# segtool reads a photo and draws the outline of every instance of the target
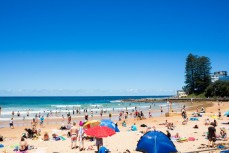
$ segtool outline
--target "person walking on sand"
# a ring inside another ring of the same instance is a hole
[[[64,115],[62,115],[62,122],[64,122]]]
[[[43,115],[40,119],[40,127],[42,127],[43,129],[44,125],[44,118]]]
[[[71,149],[77,148],[76,147],[78,134],[78,130],[76,126],[76,123],[74,122],[73,121],[73,125],[70,130],[71,140]],[[74,142],[74,146],[73,148],[73,144]]]
[[[214,126],[214,125],[213,121],[210,125],[210,127],[208,127],[208,137],[207,135],[209,142],[209,147],[214,147],[214,143],[216,140],[216,130]]]
[[[33,129],[34,127],[36,129],[37,122],[36,121],[34,117],[31,123]]]
[[[71,116],[69,114],[68,119],[68,124],[72,123],[71,122]]]
[[[14,129],[13,120],[13,119],[12,117],[9,124],[11,129]]]

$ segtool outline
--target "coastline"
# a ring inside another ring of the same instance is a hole
[[[137,102],[160,102],[165,101],[180,102],[229,102],[229,98],[144,98],[140,99],[124,99],[120,101],[123,102],[130,102],[128,101]]]
[[[173,116],[165,117],[165,114],[158,116],[150,118],[146,117],[146,119],[142,120],[136,120],[133,118],[126,119],[127,127],[122,127],[121,125],[122,121],[117,121],[118,126],[121,132],[116,134],[112,137],[104,138],[104,145],[109,148],[113,152],[123,152],[128,149],[133,153],[138,152],[134,151],[138,140],[139,140],[142,135],[137,132],[129,132],[128,127],[135,123],[136,123],[139,132],[146,129],[140,126],[141,124],[145,124],[151,127],[155,126],[158,131],[166,132],[167,128],[160,124],[165,122],[167,120],[175,124],[175,130],[170,131],[173,136],[179,131],[180,136],[188,137],[193,136],[198,140],[191,142],[182,142],[184,143],[174,142],[174,143],[178,150],[182,152],[197,150],[200,144],[207,144],[208,142],[202,135],[202,133],[206,132],[208,127],[204,125],[204,120],[207,118],[213,119],[209,116],[216,115],[219,107],[223,111],[226,111],[229,107],[229,103],[222,103],[220,107],[217,102],[204,102],[203,105],[198,103],[187,103],[188,111],[187,110],[188,117],[191,117],[192,112],[197,108],[204,106],[207,113],[203,114],[203,116],[198,122],[194,122],[190,121],[186,126],[181,124],[183,120],[179,112],[178,112],[177,116]],[[38,148],[29,152],[35,153],[37,150],[42,149],[46,150],[47,153],[56,152],[63,153],[68,152],[72,153],[77,150],[70,150],[70,140],[67,136],[67,131],[59,131],[60,124],[47,124],[46,120],[44,128],[37,127],[42,130],[41,131],[42,136],[46,131],[51,134],[54,130],[58,131],[59,135],[63,136],[68,140],[56,142],[50,141],[46,142],[39,140],[33,140],[29,139],[27,140],[30,145],[33,145]],[[4,148],[8,152],[12,152],[12,148],[8,147],[18,143],[21,136],[24,132],[24,128],[30,128],[31,125],[27,126],[19,126],[14,129],[8,128],[10,127],[0,128],[0,133],[5,139],[2,143],[7,147],[0,149],[2,152]],[[229,120],[225,116],[223,120],[217,120],[219,125],[217,128],[217,132],[219,133],[219,128],[221,127],[221,123]],[[85,141],[85,147],[93,146],[95,142]],[[83,120],[83,118],[72,118],[72,121],[76,121],[77,125],[80,120]],[[197,130],[191,128],[196,124],[197,124],[201,127]],[[102,119],[96,116],[92,119]],[[95,151],[84,151],[90,153]],[[102,117],[107,119],[107,116]],[[188,107],[192,105],[194,107]],[[56,119],[49,119],[52,120]]]

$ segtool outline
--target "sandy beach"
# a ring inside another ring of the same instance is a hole
[[[203,116],[198,118],[200,121],[188,121],[187,125],[182,125],[183,120],[179,112],[176,115],[167,117],[166,118],[164,114],[158,117],[148,118],[148,114],[145,113],[146,119],[140,120],[135,120],[134,118],[130,118],[126,119],[127,127],[122,127],[121,123],[124,119],[118,122],[118,128],[121,130],[114,135],[103,139],[104,146],[108,148],[111,152],[118,153],[122,153],[128,150],[131,152],[138,152],[135,151],[138,141],[143,134],[139,132],[147,129],[144,127],[140,127],[141,124],[145,124],[149,127],[155,126],[157,130],[166,133],[167,127],[159,124],[165,123],[165,119],[173,123],[175,127],[173,130],[169,130],[173,137],[177,132],[183,138],[195,137],[195,141],[187,141],[179,142],[173,141],[178,151],[182,152],[186,152],[198,150],[202,150],[198,148],[203,144],[208,144],[208,140],[202,135],[207,132],[208,126],[204,126],[205,119],[209,118],[211,122],[213,120],[212,115],[218,115],[218,109],[221,109],[222,114],[229,109],[229,103],[227,102],[220,103],[220,105],[216,102],[208,102],[205,108],[206,112]],[[40,153],[44,152],[49,153],[56,152],[61,153],[72,152],[79,152],[79,149],[71,149],[70,144],[71,140],[67,136],[67,131],[63,131],[57,130],[60,128],[60,124],[52,124],[48,125],[44,123],[45,127],[40,128],[38,124],[38,129],[41,129],[41,136],[46,130],[50,136],[54,130],[58,135],[67,138],[63,141],[42,141],[40,136],[37,140],[26,139],[29,145],[33,145],[36,149],[29,150],[28,152],[35,153]],[[4,141],[0,143],[6,147],[0,149],[1,152],[5,152],[9,153],[13,152],[13,146],[19,144],[20,138],[24,132],[24,128],[32,128],[27,126],[20,126],[13,129],[8,128],[10,127],[2,128],[0,130],[0,135],[4,136]],[[217,119],[218,125],[215,130],[218,136],[221,127],[225,127],[228,133],[229,124],[221,124],[224,122],[229,122],[229,118],[223,116],[222,119]],[[86,150],[80,152],[94,152],[97,150],[95,145],[95,141],[84,140]],[[199,107],[197,102],[190,105],[195,105],[187,111],[188,118],[192,117],[192,113],[198,108],[201,109],[202,103]],[[138,131],[135,132],[129,131],[129,127],[134,123],[136,123]],[[79,120],[84,120],[79,118],[75,118],[71,121],[76,121],[78,127]],[[228,141],[216,141],[216,144],[224,143],[228,143]],[[87,148],[92,145],[94,150],[87,150]],[[198,129],[192,128],[196,125],[198,125]],[[99,116],[97,119],[101,119]]]

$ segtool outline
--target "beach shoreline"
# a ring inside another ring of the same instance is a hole
[[[140,127],[141,124],[145,124],[151,127],[155,126],[157,130],[164,132],[168,129],[160,124],[165,122],[167,120],[175,124],[175,129],[171,131],[172,136],[179,131],[180,135],[187,137],[194,136],[197,140],[193,142],[186,142],[182,143],[174,142],[175,145],[179,151],[183,152],[195,150],[198,150],[199,144],[206,144],[209,142],[201,135],[207,131],[207,126],[204,126],[204,119],[209,118],[212,120],[210,116],[217,115],[218,108],[220,108],[223,113],[229,107],[229,103],[223,103],[218,106],[218,102],[207,102],[206,105],[199,105],[195,105],[187,111],[188,117],[191,117],[192,112],[194,112],[198,106],[199,110],[203,106],[205,106],[205,109],[207,113],[203,115],[199,122],[195,122],[189,121],[188,125],[182,125],[181,123],[183,120],[179,112],[178,111],[177,116],[173,116],[165,117],[165,114],[156,117],[148,118],[148,116],[143,120],[137,120],[133,118],[126,119],[127,127],[122,127],[121,125],[122,121],[117,121],[118,126],[121,132],[116,134],[113,136],[108,138],[104,138],[104,142],[105,146],[109,148],[113,152],[123,152],[127,149],[132,152],[136,152],[135,149],[138,140],[139,140],[142,135],[135,132],[129,132],[128,127],[135,123],[138,127],[138,131],[145,130],[145,128]],[[45,142],[38,140],[32,140],[28,139],[28,143],[37,147],[38,149],[41,148],[45,149],[47,153],[56,152],[64,153],[65,152],[76,152],[70,149],[70,139],[66,137],[68,131],[59,131],[59,134],[67,138],[67,140],[59,142]],[[0,134],[6,139],[1,143],[6,146],[10,146],[18,143],[21,136],[24,132],[24,128],[31,128],[31,124],[30,126],[19,126],[14,129],[8,128],[10,127],[0,128]],[[37,127],[42,130],[41,131],[42,136],[45,131],[51,133],[55,130],[59,130],[61,124],[46,124],[46,120],[44,128]],[[225,116],[223,120],[217,120],[219,123],[219,127],[216,129],[218,133],[221,126],[221,122],[227,121],[229,120]],[[94,145],[95,142],[86,141],[85,146],[87,149],[90,145]],[[80,120],[83,120],[83,118],[72,118],[72,121],[76,121],[77,125]],[[192,128],[196,124],[200,125],[199,131]],[[5,147],[0,150],[6,149],[7,152],[12,152],[12,148]],[[94,119],[100,120],[101,118],[96,116]],[[95,152],[93,151],[84,151],[87,152]],[[104,119],[109,117],[105,116]],[[37,151],[35,150],[29,152]],[[54,146],[54,144],[58,144]]]

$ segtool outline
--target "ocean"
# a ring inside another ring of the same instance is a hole
[[[55,113],[59,112],[60,116],[69,112],[72,114],[73,110],[79,109],[82,115],[85,109],[89,110],[88,111],[89,115],[91,110],[95,113],[99,113],[102,109],[104,111],[111,112],[109,111],[117,112],[125,110],[131,110],[135,109],[135,107],[139,110],[147,110],[151,107],[152,110],[160,110],[161,105],[167,111],[167,102],[147,103],[141,102],[140,103],[136,102],[129,101],[125,102],[121,102],[121,100],[133,99],[152,98],[154,99],[159,98],[165,98],[171,96],[79,96],[75,97],[0,97],[0,104],[1,110],[0,121],[9,121],[12,116],[12,110],[15,114],[14,116],[14,120],[30,119],[34,118],[36,114],[40,114],[47,117],[47,114]],[[17,114],[18,110],[20,112],[20,116],[18,118]],[[26,114],[29,113],[29,116]],[[177,105],[179,104],[174,104]],[[179,106],[174,106],[177,107]]]

